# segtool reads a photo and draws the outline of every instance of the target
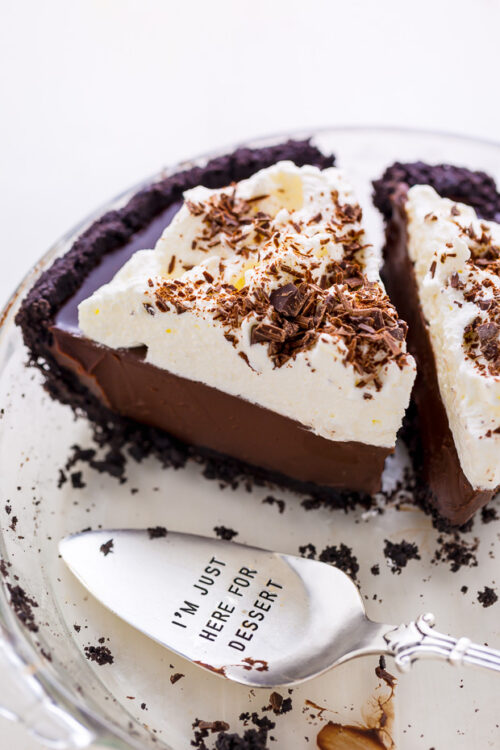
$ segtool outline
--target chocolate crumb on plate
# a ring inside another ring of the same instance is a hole
[[[417,544],[403,540],[399,543],[395,543],[387,539],[385,539],[384,556],[391,562],[391,569],[393,573],[400,574],[403,569],[411,559],[421,560]]]
[[[157,526],[155,527],[148,527],[147,532],[150,539],[162,538],[166,537],[168,533],[166,528],[162,526]]]
[[[228,527],[221,525],[213,528],[213,530],[217,536],[219,538],[226,541],[230,541],[240,533]]]
[[[65,472],[61,469],[59,469],[59,474],[57,482],[57,488],[59,489],[68,481]]]
[[[85,655],[89,660],[94,662],[101,666],[109,664],[113,664],[114,658],[109,648],[105,646],[93,646],[92,645],[84,647],[84,651]]]
[[[77,444],[70,446],[73,452],[66,462],[65,467],[67,472],[78,463],[84,463],[99,473],[105,473],[116,478],[121,482],[125,481],[124,476],[126,461],[126,456],[119,448],[115,447],[107,450],[103,458],[96,458],[98,453],[97,449],[93,448],[83,448]],[[74,472],[75,480],[71,474],[71,479],[73,486],[78,488],[86,485],[78,483],[81,481],[82,471]],[[96,431],[94,437],[98,446],[103,445],[104,439],[104,431],[101,435]]]
[[[373,574],[371,575],[378,576],[380,573],[380,568],[379,564],[375,564],[371,566],[370,571]]]
[[[490,586],[485,586],[483,590],[478,592],[477,596],[477,600],[481,603],[484,608],[491,606],[498,601],[498,595]]]
[[[494,506],[486,505],[481,510],[481,519],[483,524],[487,524],[499,519],[498,515],[497,510]]]
[[[292,701],[290,697],[284,698],[281,694],[276,691],[273,691],[270,696],[269,701],[269,706],[263,707],[262,711],[272,710],[275,715],[279,715],[287,713],[292,710]]]
[[[325,547],[319,555],[317,559],[322,562],[331,564],[338,568],[351,577],[352,581],[356,581],[359,568],[357,557],[353,554],[352,549],[343,543],[338,546],[334,545]],[[299,547],[300,556],[310,559],[316,559],[316,555],[317,551],[314,544],[310,543]]]
[[[11,567],[11,563],[9,563],[2,558],[0,556],[0,574],[5,578],[9,577],[9,573],[8,569]]]
[[[184,677],[185,675],[181,673],[176,673],[170,676],[170,680],[171,684],[174,684]]]
[[[72,486],[75,489],[81,489],[85,487],[87,485],[83,482],[82,475],[82,471],[77,471],[72,473],[71,473],[70,477]]]
[[[286,505],[284,500],[276,498],[270,495],[261,500],[263,504],[273,505],[277,505],[280,515],[284,512]]]
[[[338,568],[351,577],[352,581],[356,581],[359,568],[359,564],[355,555],[353,554],[352,549],[343,543],[341,543],[338,547],[334,545],[332,546],[327,546],[320,554],[318,559],[322,562],[329,563]]]
[[[100,546],[100,551],[105,557],[109,555],[109,554],[113,552],[114,543],[112,538]]]

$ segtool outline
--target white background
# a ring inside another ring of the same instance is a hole
[[[0,0],[0,194],[1,244],[0,302],[4,301],[32,263],[56,238],[105,200],[168,163],[247,138],[277,132],[333,124],[389,124],[445,130],[500,140],[500,0],[213,0]],[[0,750],[38,748],[19,729],[4,722],[0,724]]]

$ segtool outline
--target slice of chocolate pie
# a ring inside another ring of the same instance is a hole
[[[417,361],[418,373],[414,393],[420,438],[415,454],[427,488],[427,498],[441,516],[454,525],[462,525],[499,490],[500,479],[500,224],[485,219],[500,218],[500,200],[493,181],[484,174],[444,165],[432,167],[422,164],[397,164],[387,170],[383,178],[375,183],[375,201],[388,218],[385,273],[389,290],[401,314],[409,324],[409,346]],[[467,202],[455,202],[444,195]]]
[[[186,455],[210,456],[210,471],[221,477],[236,470],[323,495],[336,505],[349,502],[344,492],[372,493],[379,488],[385,458],[393,449],[415,376],[414,360],[406,353],[406,329],[388,298],[379,277],[379,257],[365,237],[360,208],[343,173],[307,142],[291,142],[280,146],[223,158],[208,172],[170,177],[170,199],[161,197],[150,219],[143,219],[136,206],[145,199],[138,195],[118,216],[98,222],[31,292],[18,317],[33,356],[42,360],[51,393],[85,411],[99,426],[103,443],[112,425],[111,445],[123,435],[139,456],[150,449],[171,463],[180,464]],[[102,221],[112,241],[103,251]],[[99,263],[86,261],[96,247]],[[120,222],[126,223],[127,237],[120,236]],[[33,318],[42,334],[33,337]],[[237,169],[245,156],[248,170]]]

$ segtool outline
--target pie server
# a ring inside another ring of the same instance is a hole
[[[457,639],[435,632],[433,615],[425,614],[406,625],[394,626],[370,621],[366,616],[362,599],[356,586],[348,576],[331,565],[303,558],[195,535],[151,530],[108,530],[80,533],[60,541],[61,556],[83,585],[110,610],[137,629],[166,647],[206,669],[242,684],[258,687],[272,687],[300,683],[346,661],[365,654],[384,654],[392,656],[401,670],[406,671],[416,659],[423,657],[444,659],[455,665],[470,664],[500,671],[500,651],[474,644],[466,637]]]

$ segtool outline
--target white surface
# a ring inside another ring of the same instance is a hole
[[[4,300],[28,267],[56,237],[107,198],[166,163],[237,140],[274,131],[328,124],[384,123],[451,130],[496,139],[500,131],[500,107],[495,93],[498,87],[500,7],[498,0],[422,0],[410,3],[399,0],[332,1],[256,0],[252,3],[151,0],[44,0],[3,0],[0,27],[0,162],[0,201],[2,220],[4,270],[0,277],[0,299]],[[28,750],[35,747],[19,730],[1,722],[0,748],[17,747]]]

